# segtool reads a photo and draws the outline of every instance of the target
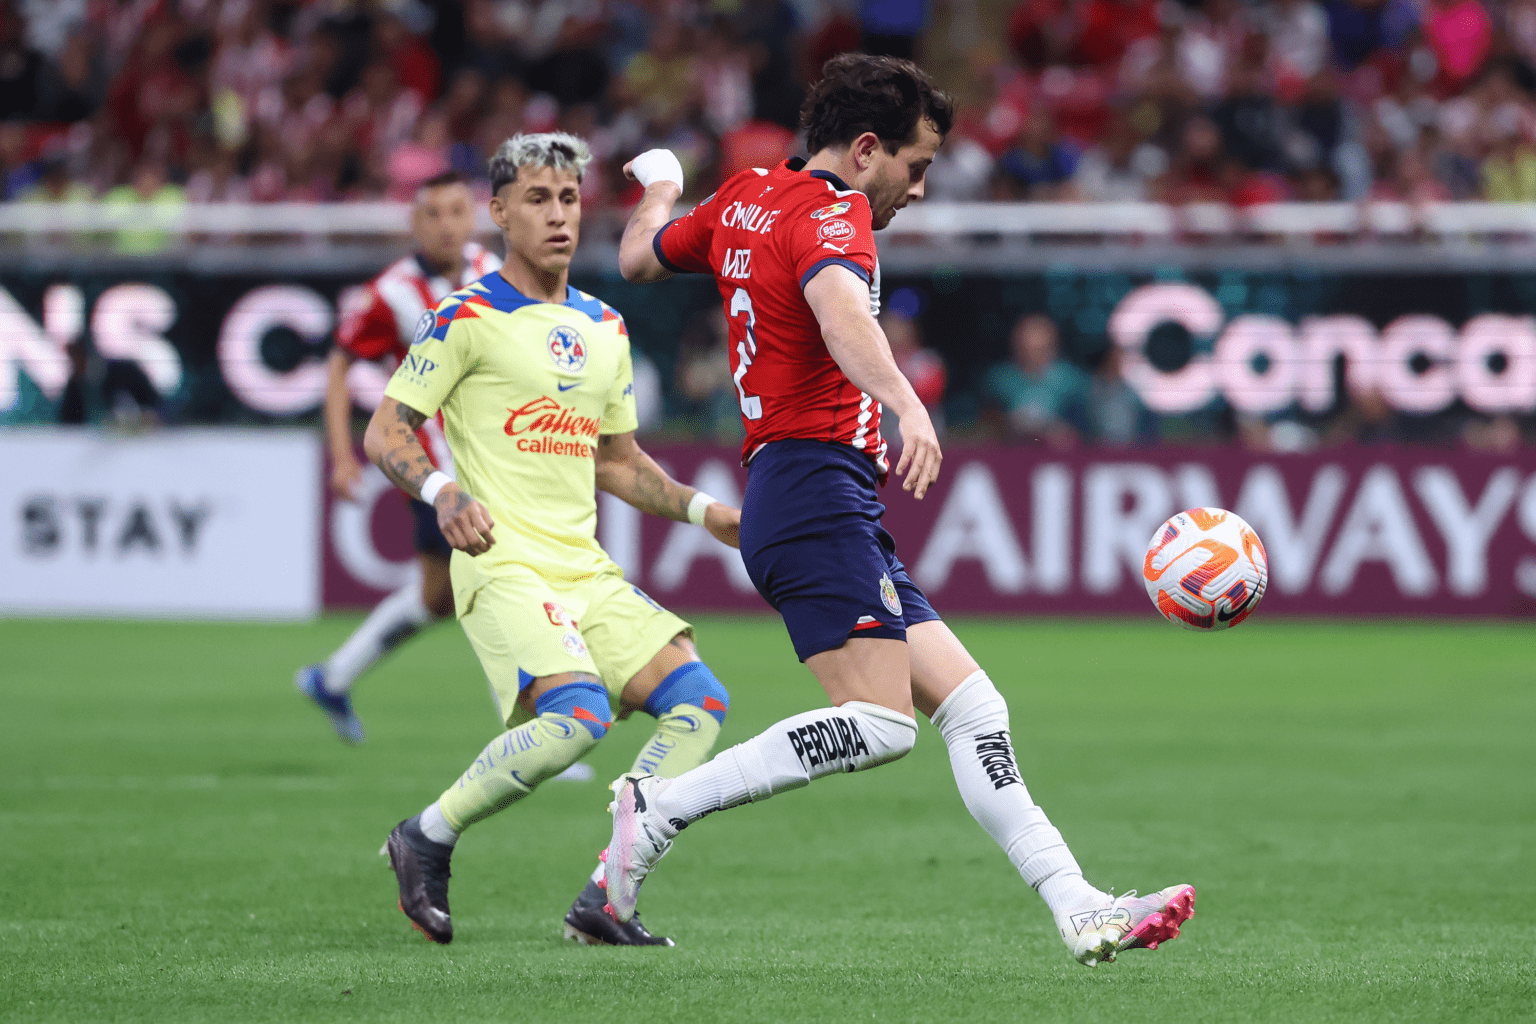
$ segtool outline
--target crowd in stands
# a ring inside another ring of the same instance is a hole
[[[918,58],[957,99],[958,123],[929,175],[929,197],[952,200],[1219,201],[1240,205],[1277,200],[1536,200],[1536,0],[508,0],[0,0],[0,200],[167,204],[408,199],[422,180],[453,168],[484,184],[486,157],[511,133],[562,128],[588,137],[599,160],[582,187],[588,207],[624,208],[638,193],[619,171],[628,156],[661,145],[679,154],[696,200],[737,169],[772,164],[797,151],[796,116],[804,90],[828,56],[855,48]],[[1366,394],[1329,420],[1250,423],[1220,411],[1197,431],[1148,413],[1122,379],[1113,348],[1093,366],[1061,358],[1055,323],[1035,314],[1013,327],[1010,359],[978,379],[948,380],[943,355],[924,343],[918,321],[893,312],[884,323],[900,365],[935,412],[951,411],[952,429],[1056,445],[1225,437],[1269,447],[1302,447],[1337,435],[1405,439],[1406,421]],[[722,318],[702,318],[684,339],[665,384],[665,418],[723,438],[740,430],[725,360]],[[1434,421],[1433,437],[1499,447],[1520,430],[1477,419]],[[116,247],[156,249],[163,237],[119,232]]]
[[[957,96],[961,120],[931,175],[931,194],[950,199],[1226,201],[1238,205],[1285,199],[1536,200],[1536,0],[829,0],[0,0],[0,198],[69,200],[92,195],[122,202],[321,201],[408,196],[417,183],[450,166],[478,177],[496,144],[514,131],[559,127],[589,136],[602,163],[588,185],[588,203],[624,205],[633,193],[617,171],[626,157],[654,145],[679,153],[696,199],[736,169],[775,162],[796,149],[796,113],[803,89],[829,55],[856,48],[918,57]]]

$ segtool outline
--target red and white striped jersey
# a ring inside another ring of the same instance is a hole
[[[716,278],[729,320],[731,366],[747,435],[743,453],[744,464],[767,442],[795,438],[846,444],[871,458],[882,483],[888,475],[887,446],[880,433],[881,405],[850,382],[828,352],[819,325],[802,292],[814,275],[832,264],[845,267],[870,284],[872,311],[879,312],[879,270],[868,199],[827,171],[803,171],[803,161],[789,160],[772,170],[750,169],[728,178],[716,194],[658,232],[652,245],[662,265],[675,272],[710,273]]]
[[[430,273],[416,254],[399,259],[366,285],[343,294],[335,342],[357,358],[380,363],[386,380],[404,358],[425,315],[431,313],[448,295],[500,268],[502,260],[472,240],[464,248],[465,266],[458,280]],[[434,465],[447,470],[451,468],[451,456],[442,434],[440,416],[425,423],[416,434]]]

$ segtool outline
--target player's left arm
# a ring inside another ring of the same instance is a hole
[[[698,491],[671,478],[637,442],[634,431],[600,435],[595,455],[597,485],[600,490],[612,494],[642,511],[680,522],[689,522],[689,507]],[[705,507],[703,525],[713,536],[730,546],[739,548],[740,510],[716,501]]]

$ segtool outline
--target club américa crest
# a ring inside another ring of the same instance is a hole
[[[893,582],[888,573],[883,575],[879,583],[880,597],[885,608],[893,615],[900,615],[902,611],[901,603]]]
[[[413,337],[411,347],[421,344],[430,336],[435,326],[437,314],[434,309],[429,308],[423,312],[417,323]]]
[[[548,336],[547,345],[550,355],[556,366],[562,370],[573,372],[582,370],[587,360],[586,344],[580,333],[568,326],[562,325],[554,328]]]

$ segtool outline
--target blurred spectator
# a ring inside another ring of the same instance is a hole
[[[1536,202],[1536,151],[1530,141],[1511,130],[1492,144],[1482,166],[1483,198],[1496,202]]]
[[[131,360],[107,359],[86,350],[84,343],[75,340],[66,346],[71,371],[60,397],[57,422],[64,425],[109,424],[126,428],[151,426],[159,422],[160,397],[140,366]]]
[[[38,179],[18,196],[21,201],[43,203],[73,203],[88,202],[95,197],[87,185],[73,180],[70,175],[67,160],[63,154],[54,154],[37,161]]]
[[[91,36],[82,31],[68,37],[57,54],[43,70],[39,81],[36,114],[39,120],[54,122],[78,122],[90,117],[100,105],[106,90],[107,78]]]
[[[1300,92],[1304,84],[1321,71],[1329,57],[1328,19],[1321,6],[1312,0],[1276,0],[1262,12],[1261,23],[1267,36],[1277,95],[1284,100],[1293,100]]]
[[[731,373],[728,348],[728,325],[723,308],[719,303],[714,303],[693,320],[683,334],[675,369],[675,389],[683,404],[683,411],[694,422],[699,433],[726,442],[736,442],[743,436],[737,394]]]
[[[1159,14],[1165,7],[1156,0],[1088,0],[1079,14],[1075,36],[1070,43],[1074,58],[1084,64],[1102,67],[1117,67],[1126,55],[1129,48],[1138,41],[1158,34],[1160,29]]]
[[[1349,395],[1345,409],[1329,425],[1325,439],[1333,443],[1348,443],[1353,442],[1365,444],[1394,443],[1405,440],[1400,418],[1378,389],[1374,387]]]
[[[1168,169],[1168,156],[1161,148],[1141,140],[1129,118],[1123,116],[1116,118],[1103,141],[1083,154],[1079,160],[1071,182],[1072,197],[1085,201],[1102,202],[1139,202],[1148,199],[1152,183],[1161,177]]]
[[[160,210],[170,210],[184,205],[186,201],[184,189],[168,182],[165,164],[152,158],[145,158],[135,167],[130,183],[114,187],[101,198],[105,204],[123,206],[138,206]],[[123,227],[114,234],[114,247],[118,253],[137,254],[156,252],[163,249],[169,244],[171,237],[165,230],[151,227]]]
[[[992,367],[986,374],[983,389],[987,401],[1004,414],[1009,432],[1016,436],[1046,440],[1053,444],[1070,444],[1078,435],[1089,393],[1087,376],[1081,369],[1059,357],[1059,336],[1055,321],[1042,314],[1026,314],[1016,322],[1011,335],[1012,361]]]
[[[1283,115],[1266,81],[1263,69],[1251,63],[1240,62],[1230,70],[1226,95],[1213,108],[1211,117],[1221,136],[1224,151],[1250,170],[1280,171],[1283,167],[1279,144],[1284,128]]]
[[[718,135],[723,136],[741,127],[753,117],[751,55],[741,43],[731,22],[723,17],[715,17],[705,31],[700,50],[691,63],[692,88],[697,92],[704,124]],[[722,174],[727,178],[731,172],[727,171]]]
[[[942,432],[944,425],[942,405],[946,388],[947,374],[943,358],[935,349],[924,347],[921,332],[917,322],[905,314],[887,310],[879,319],[898,368],[906,378],[927,410],[936,428]],[[887,411],[881,427],[887,422],[894,428],[899,422],[894,414]],[[888,436],[899,436],[888,432]]]
[[[1224,201],[1227,197],[1224,178],[1224,158],[1219,130],[1207,117],[1197,117],[1189,121],[1184,127],[1172,166],[1161,186],[1161,200],[1175,204]]]
[[[1157,34],[1138,39],[1126,50],[1120,69],[1121,86],[1133,91],[1144,88],[1158,75],[1172,76],[1202,98],[1212,98],[1221,92],[1225,75],[1226,55],[1222,46],[1209,33],[1190,29],[1191,16],[1178,3],[1163,3],[1158,6],[1159,30]]]
[[[917,59],[917,41],[928,20],[928,0],[861,0],[860,10],[863,27],[863,52],[887,55],[907,59]]]
[[[1506,414],[1491,417],[1475,416],[1468,419],[1462,428],[1462,442],[1473,450],[1507,455],[1517,452],[1522,444],[1522,436],[1519,423],[1513,416]]]
[[[1156,435],[1155,419],[1123,376],[1123,350],[1111,343],[1104,352],[1089,382],[1086,405],[1088,436],[1096,443],[1113,447],[1123,447],[1153,441]]]
[[[186,189],[188,202],[196,204],[219,203],[241,203],[251,201],[252,191],[248,181],[238,173],[236,154],[219,146],[205,152],[203,163],[189,178]]]
[[[209,181],[248,182],[252,200],[370,198],[407,188],[418,167],[439,162],[478,176],[495,145],[515,131],[564,126],[589,135],[600,160],[584,193],[589,203],[630,202],[637,192],[617,175],[622,159],[649,145],[678,148],[695,200],[740,167],[773,165],[793,150],[800,97],[826,57],[859,45],[894,54],[921,51],[935,7],[929,0],[738,0],[733,4],[685,5],[619,0],[0,0],[0,121],[22,121],[22,144],[0,146],[11,195],[28,188],[32,161],[61,124],[80,124],[78,175],[103,191],[123,184],[143,158],[162,162],[172,182],[199,180],[195,195],[241,195]],[[945,40],[932,63],[960,102],[957,127],[931,170],[930,195],[944,199],[1256,201],[1341,195],[1352,200],[1398,194],[1520,195],[1521,140],[1536,140],[1536,0],[1023,0],[1012,5],[1005,39],[987,39],[973,3],[943,9]]]
[[[1062,186],[1071,179],[1076,169],[1079,154],[1076,148],[1059,137],[1048,113],[1042,110],[1032,114],[1019,134],[1016,144],[999,158],[994,184],[994,199],[1026,199],[1036,201],[1054,199],[1062,192]]]
[[[448,119],[438,110],[425,116],[418,122],[411,139],[397,145],[389,155],[387,167],[389,182],[389,198],[398,201],[408,201],[425,181],[450,169]]]

